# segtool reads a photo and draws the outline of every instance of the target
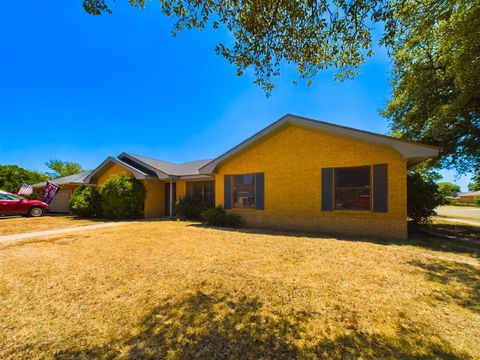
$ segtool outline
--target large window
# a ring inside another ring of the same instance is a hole
[[[242,175],[232,175],[233,189],[233,208],[255,208],[255,174],[246,174]]]
[[[371,205],[370,166],[361,166],[363,167],[339,168],[334,169],[334,198],[335,210],[371,210]]]
[[[203,181],[201,182],[187,182],[186,187],[187,193],[187,197],[197,201],[203,201],[207,203],[212,205],[215,203],[214,190],[214,181]]]

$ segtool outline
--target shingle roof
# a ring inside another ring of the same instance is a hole
[[[120,155],[120,159],[123,155],[135,159],[149,166],[166,174],[176,176],[199,175],[199,169],[211,161],[211,159],[202,160],[198,160],[179,164],[158,160],[143,156],[133,154],[129,153],[124,153]]]
[[[290,124],[294,124],[309,127],[339,136],[354,139],[361,141],[391,148],[398,152],[407,162],[409,167],[426,159],[438,156],[438,148],[432,146],[420,144],[370,132],[342,126],[299,116],[288,114],[271,124],[225,153],[208,163],[200,169],[200,174],[212,174],[219,165],[225,162],[231,157],[254,144],[283,126]]]
[[[71,184],[80,184],[84,183],[85,178],[92,172],[90,171],[86,171],[81,173],[68,176],[56,179],[50,181],[58,185]],[[32,187],[44,187],[46,186],[46,182],[42,182],[32,185]]]

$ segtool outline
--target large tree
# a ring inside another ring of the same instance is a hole
[[[456,168],[459,172],[472,171],[480,169],[480,2],[463,0],[459,1],[447,0],[421,0],[417,2],[404,2],[403,6],[396,12],[398,34],[392,44],[394,62],[393,77],[393,94],[384,113],[392,121],[393,131],[409,139],[439,146],[440,150],[439,164],[451,168]]]
[[[20,167],[16,165],[0,165],[0,189],[12,193],[16,193],[23,183],[31,184],[30,185],[48,180],[48,176],[39,172],[35,171],[30,171]]]
[[[52,172],[47,172],[47,174],[50,178],[55,179],[63,177],[80,173],[84,171],[84,170],[80,164],[72,162],[57,160],[51,160],[45,163],[48,168],[52,170]]]
[[[174,19],[174,33],[187,29],[224,26],[233,34],[232,43],[220,43],[216,50],[237,68],[238,75],[251,67],[255,74],[255,82],[269,94],[274,87],[275,77],[280,74],[281,64],[296,65],[299,77],[310,83],[321,69],[336,68],[336,79],[352,78],[367,56],[371,55],[373,47],[372,30],[374,24],[382,24],[384,31],[379,41],[388,48],[394,60],[392,96],[384,113],[392,122],[394,134],[412,140],[417,140],[440,147],[439,165],[455,168],[460,172],[480,168],[479,115],[480,109],[480,2],[476,0],[306,0],[302,1],[276,0],[245,1],[241,0],[159,0],[163,13]],[[95,15],[112,12],[106,0],[83,0],[84,10]],[[131,5],[141,8],[145,6],[145,0],[128,0]]]
[[[469,191],[480,191],[480,170],[472,179],[472,183],[469,183],[468,187]]]
[[[353,77],[366,57],[372,53],[372,38],[371,23],[378,21],[386,21],[387,25],[385,35],[390,38],[393,34],[392,27],[394,23],[389,20],[390,4],[383,0],[339,0],[334,2],[327,0],[292,1],[288,0],[259,0],[253,1],[231,0],[159,0],[163,13],[174,20],[173,33],[177,33],[185,29],[202,29],[209,25],[214,28],[225,27],[233,36],[233,41],[229,43],[220,43],[215,50],[237,68],[237,73],[242,74],[247,68],[252,68],[256,77],[255,82],[269,94],[274,86],[274,78],[279,75],[281,64],[290,63],[295,65],[301,78],[310,82],[321,69],[336,68],[336,79]],[[100,0],[83,0],[84,9],[90,14],[99,15],[112,12],[110,6],[114,1]],[[145,0],[128,0],[133,6],[141,8],[145,6]]]

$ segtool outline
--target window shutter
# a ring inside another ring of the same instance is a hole
[[[256,173],[255,176],[255,201],[256,209],[259,210],[264,210],[264,173]]]
[[[231,175],[224,175],[224,208],[227,209],[231,209]]]
[[[387,178],[387,164],[381,164],[379,165],[373,165],[373,212],[387,212],[388,206]]]
[[[333,211],[333,168],[323,168],[321,172],[321,181],[322,185],[321,194],[321,207],[322,211]]]

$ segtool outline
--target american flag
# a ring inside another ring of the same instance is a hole
[[[17,193],[17,195],[21,195],[30,196],[33,192],[33,188],[32,186],[25,183],[20,187],[20,188]]]

